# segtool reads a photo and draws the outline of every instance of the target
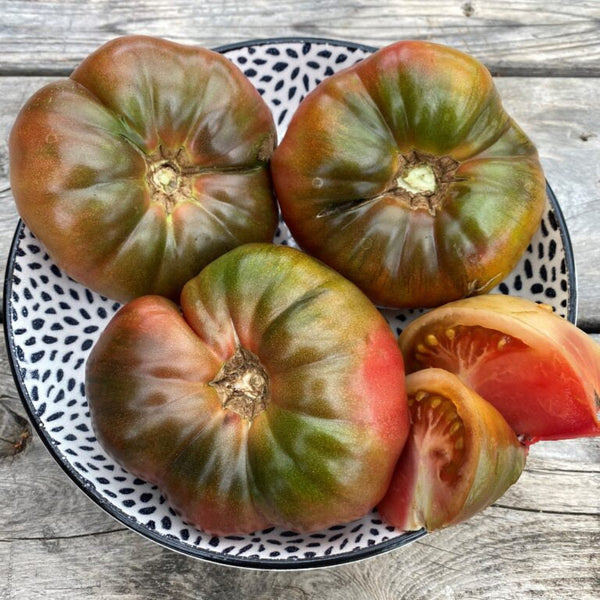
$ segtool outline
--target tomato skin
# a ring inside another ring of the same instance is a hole
[[[273,181],[284,219],[299,245],[355,282],[376,304],[389,307],[433,306],[471,294],[487,292],[514,268],[538,227],[545,204],[545,181],[535,147],[514,121],[505,113],[489,72],[473,58],[446,47],[425,42],[407,41],[390,45],[353,66],[326,79],[302,101],[272,159]],[[417,152],[419,161],[434,164],[438,169],[436,193],[411,196],[398,187],[398,177]]]
[[[515,431],[530,442],[600,435],[600,420],[597,413],[600,393],[600,347],[587,335],[573,324],[557,315],[548,308],[525,299],[497,294],[489,294],[448,303],[421,316],[408,326],[399,337],[399,345],[405,358],[407,373],[430,366],[443,368],[455,373],[469,386],[493,404],[505,417]],[[427,334],[434,334],[438,343],[436,347],[426,345]],[[454,330],[454,340],[450,342],[444,332]]]
[[[526,461],[527,447],[519,443],[515,434],[499,412],[490,404],[462,383],[456,375],[442,369],[430,368],[407,375],[406,388],[410,403],[417,403],[415,396],[425,392],[452,404],[453,411],[443,404],[444,412],[431,413],[425,431],[416,432],[422,424],[412,416],[409,438],[397,464],[388,492],[378,507],[378,511],[387,522],[403,530],[416,530],[423,527],[431,531],[462,522],[492,504],[519,478]],[[461,430],[462,453],[456,461],[456,473],[450,476],[444,476],[444,463],[455,442],[449,433],[456,422],[455,428]],[[448,412],[454,413],[452,421],[444,422]]]
[[[200,528],[215,534],[250,532],[270,524],[300,531],[316,530],[365,515],[383,497],[409,430],[402,357],[394,336],[381,314],[356,287],[332,270],[296,249],[267,244],[251,244],[235,249],[213,262],[183,288],[180,309],[165,297],[145,296],[124,305],[101,335],[87,362],[86,387],[94,429],[103,447],[129,471],[159,486],[175,509]],[[267,374],[269,397],[265,409],[250,418],[225,406],[214,383],[239,346],[255,355]]]
[[[58,266],[87,287],[122,302],[144,294],[161,294],[176,300],[185,282],[216,257],[243,243],[272,241],[278,217],[267,164],[276,142],[275,126],[269,108],[242,72],[219,53],[145,36],[126,36],[107,43],[86,58],[68,79],[58,80],[42,88],[25,103],[16,120],[9,139],[11,187],[20,216],[45,246]]]

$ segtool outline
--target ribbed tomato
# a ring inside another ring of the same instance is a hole
[[[504,110],[490,74],[477,60],[451,48],[426,42],[406,41],[386,47],[356,65],[328,77],[302,101],[272,159],[272,176],[284,219],[298,244],[357,284],[377,304],[390,307],[436,306],[443,302],[490,290],[514,268],[538,227],[545,204],[545,182],[535,146]]]
[[[490,404],[462,383],[456,375],[440,369],[431,368],[413,373],[405,379],[410,411],[411,429],[408,440],[399,460],[388,492],[377,508],[386,521],[403,530],[416,530],[424,527],[430,531],[461,522],[487,507],[501,496],[519,477],[525,465],[527,448],[519,443],[515,434],[500,413]]]
[[[180,307],[160,296],[144,296],[125,305],[108,325],[92,351],[87,364],[86,391],[96,435],[104,448],[131,472],[158,485],[186,520],[209,532],[220,534],[250,532],[273,524],[300,531],[314,530],[360,517],[373,508],[384,495],[409,429],[402,357],[393,334],[384,318],[357,288],[334,271],[301,252],[288,247],[265,244],[250,244],[231,251],[213,262],[183,288]]]
[[[277,224],[277,210],[271,189],[268,162],[276,142],[275,126],[269,108],[241,71],[217,52],[143,36],[126,36],[109,42],[85,59],[69,78],[47,84],[27,101],[16,119],[9,141],[11,186],[20,215],[62,269],[78,281],[107,296],[121,301],[152,292],[177,299],[183,285],[214,258],[243,243],[271,241]]]
[[[470,387],[495,406],[518,434],[530,441],[600,435],[600,347],[587,335],[570,322],[553,313],[551,309],[522,298],[492,294],[456,301],[434,309],[415,320],[400,335],[399,344],[405,358],[407,372],[413,372],[428,367],[439,367],[455,373]]]

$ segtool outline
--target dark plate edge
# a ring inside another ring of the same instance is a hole
[[[552,189],[546,180],[546,192],[553,211],[556,218],[565,253],[565,257],[568,279],[569,293],[567,311],[567,320],[574,324],[577,322],[578,302],[576,278],[576,269],[572,244],[564,216],[557,199]]]
[[[225,53],[230,51],[253,46],[280,44],[289,43],[307,43],[326,44],[346,47],[355,50],[363,50],[373,52],[379,49],[373,46],[351,41],[328,38],[305,36],[296,36],[284,37],[264,38],[260,38],[221,45],[212,49],[220,53]]]

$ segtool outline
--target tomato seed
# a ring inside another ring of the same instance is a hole
[[[434,334],[428,334],[426,337],[426,343],[430,346],[435,346],[439,345],[439,342],[437,338]]]
[[[415,395],[414,399],[415,398],[417,402],[420,402],[425,399],[428,395],[428,393],[427,392],[423,390],[419,390]]]

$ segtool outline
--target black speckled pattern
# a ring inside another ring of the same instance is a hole
[[[168,547],[205,559],[246,567],[293,568],[313,567],[359,559],[409,542],[422,534],[404,534],[382,523],[375,511],[360,520],[308,535],[270,528],[252,535],[213,537],[186,524],[175,514],[155,487],[129,474],[108,457],[96,440],[90,422],[84,386],[85,360],[93,344],[120,305],[83,288],[59,270],[30,231],[20,222],[15,238],[7,271],[5,287],[6,334],[14,375],[25,405],[40,435],[58,462],[80,487],[101,506],[128,526]],[[221,50],[251,78],[274,112],[280,140],[299,101],[325,77],[365,57],[371,49],[325,40],[279,40],[244,44]],[[495,291],[512,293],[550,304],[560,314],[574,319],[574,276],[567,236],[557,204],[549,200],[547,213],[540,229],[518,267]],[[419,311],[384,311],[391,327],[398,333]],[[282,223],[275,242],[295,244]]]

